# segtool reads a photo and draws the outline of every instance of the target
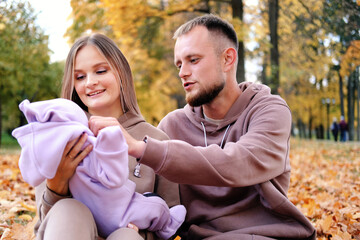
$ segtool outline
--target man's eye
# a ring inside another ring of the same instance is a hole
[[[181,69],[181,65],[177,65],[176,67],[179,71]]]
[[[194,58],[189,61],[192,63],[194,63],[198,61],[199,59],[198,58]]]

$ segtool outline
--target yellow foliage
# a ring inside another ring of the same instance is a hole
[[[28,214],[23,214],[19,216],[18,219],[24,220],[28,222],[32,220],[33,218]]]
[[[29,211],[34,212],[36,212],[36,207],[32,205],[30,205],[24,202],[22,202],[20,203],[22,207]]]
[[[175,100],[170,97],[178,91],[181,86],[177,78],[176,69],[173,64],[172,51],[173,41],[171,37],[174,30],[174,23],[184,20],[173,14],[176,12],[188,11],[192,6],[196,6],[202,1],[196,0],[178,1],[176,0],[164,2],[156,0],[150,1],[139,0],[129,1],[107,0],[101,0],[101,5],[104,9],[104,18],[111,27],[117,43],[129,62],[133,72],[138,102],[142,113],[146,119],[151,123],[156,124],[170,111],[178,107]],[[155,23],[160,25],[155,26],[154,31],[147,30],[148,27],[153,28]],[[160,55],[155,55],[160,51]]]
[[[155,8],[148,5],[145,1],[141,0],[126,1],[110,0],[102,0],[103,6],[105,10],[105,15],[109,23],[112,27],[115,32],[117,37],[121,38],[124,36],[128,36],[137,37],[137,29],[147,17],[152,16],[160,16],[159,11]]]
[[[243,23],[240,19],[236,18],[237,19],[232,19],[228,21],[233,25],[238,37],[239,41],[245,41],[245,40],[248,35],[249,29],[249,25]]]
[[[0,23],[0,31],[4,29],[5,29],[6,25],[4,23]]]
[[[174,31],[179,25],[189,19],[203,13],[199,12],[190,12],[197,9],[208,10],[226,19],[234,25],[239,39],[245,43],[256,42],[258,47],[252,52],[246,52],[247,57],[255,56],[262,57],[267,75],[271,74],[269,64],[269,50],[271,46],[269,39],[268,12],[268,1],[262,0],[256,5],[245,3],[244,8],[246,17],[242,23],[239,19],[233,19],[230,1],[224,2],[196,0],[137,0],[129,1],[107,0],[71,0],[75,17],[84,16],[85,12],[101,8],[103,12],[98,21],[102,22],[104,28],[109,29],[113,38],[128,59],[133,72],[137,95],[140,107],[147,120],[157,122],[163,115],[177,107],[176,102],[172,96],[183,92],[177,76],[177,72],[173,65],[173,55],[172,50],[174,42],[171,38]],[[337,99],[338,87],[335,81],[337,76],[329,75],[330,71],[327,66],[333,65],[332,60],[338,58],[336,51],[340,44],[329,38],[325,31],[321,31],[323,22],[317,17],[323,14],[324,2],[315,0],[302,1],[284,0],[279,2],[279,21],[278,26],[280,61],[280,75],[281,95],[286,99],[293,110],[304,122],[308,122],[314,117],[314,125],[320,122],[320,112],[321,98],[329,97]],[[322,44],[326,41],[330,43],[334,52],[328,54],[328,48]],[[89,19],[90,25],[96,22],[96,18]],[[314,83],[308,82],[311,77],[315,79]],[[329,81],[323,87],[322,80]],[[330,112],[335,116],[337,112]]]
[[[301,119],[303,123],[308,123],[312,122],[312,127],[325,123],[325,106],[322,105],[321,98],[334,98],[337,104],[339,103],[338,96],[338,89],[337,76],[329,75],[330,70],[328,66],[333,66],[332,60],[337,57],[336,53],[328,54],[328,48],[321,43],[328,41],[335,47],[341,45],[329,38],[325,31],[321,28],[322,23],[315,16],[322,14],[323,2],[314,0],[304,1],[299,1],[285,0],[280,2],[279,31],[280,71],[280,80],[283,90],[281,93],[288,103],[292,111],[294,121]],[[339,117],[339,109],[335,107],[330,107],[330,120],[334,116]]]
[[[343,55],[341,63],[341,68],[340,73],[342,76],[342,77],[351,75],[349,74],[354,71],[356,67],[360,65],[360,40],[355,40],[353,41],[352,41],[345,54]]]

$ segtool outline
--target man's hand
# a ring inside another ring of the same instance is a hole
[[[90,130],[94,133],[95,136],[97,136],[100,130],[106,127],[113,126],[120,126],[120,124],[116,118],[110,117],[92,116],[91,116],[89,120],[89,126]]]
[[[90,130],[94,133],[95,136],[97,136],[100,130],[106,127],[113,126],[119,126],[125,138],[128,145],[128,154],[136,158],[140,158],[145,150],[146,145],[144,141],[139,141],[133,138],[120,124],[116,118],[111,117],[91,116],[89,120],[89,126]]]

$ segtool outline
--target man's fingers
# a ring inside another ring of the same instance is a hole
[[[94,134],[96,136],[98,135],[100,130],[106,127],[113,126],[118,126],[120,125],[117,119],[112,117],[105,117],[95,116],[91,116],[89,120],[89,127],[90,129]]]

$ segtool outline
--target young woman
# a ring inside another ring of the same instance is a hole
[[[164,133],[147,123],[141,115],[136,99],[135,91],[130,67],[125,57],[113,41],[102,34],[93,34],[93,35],[80,38],[71,48],[66,61],[62,86],[62,97],[74,101],[84,110],[90,119],[89,124],[90,129],[97,135],[97,124],[101,123],[101,128],[105,125],[121,125],[136,139],[141,140],[146,135],[162,140],[169,139]],[[77,166],[92,149],[92,146],[82,148],[87,137],[84,133],[79,138],[69,142],[64,150],[61,162],[53,179],[48,179],[43,184],[36,188],[36,197],[39,219],[35,227],[36,239],[98,239],[97,229],[91,212],[85,205],[72,198],[69,189],[69,180],[73,175]],[[179,204],[179,198],[177,185],[157,176],[151,168],[138,164],[134,158],[129,156],[130,179],[136,183],[136,191],[140,193],[154,192],[161,196],[170,207]],[[106,239],[156,239],[152,233],[144,231],[137,232],[135,226],[129,224],[128,228],[117,229]]]

